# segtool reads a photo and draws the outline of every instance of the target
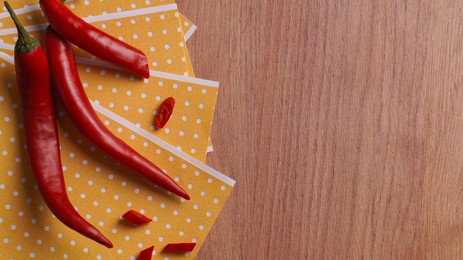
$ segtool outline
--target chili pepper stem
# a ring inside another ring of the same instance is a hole
[[[39,45],[39,42],[30,35],[25,29],[19,21],[14,11],[11,7],[9,3],[6,1],[4,1],[4,4],[13,20],[18,31],[18,39],[15,46],[15,52],[18,53],[27,53],[31,52],[36,49]]]

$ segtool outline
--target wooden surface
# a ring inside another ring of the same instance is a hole
[[[199,259],[463,259],[463,1],[441,0],[427,1],[315,0],[262,1],[228,0],[179,0],[179,8],[200,27],[188,44],[197,76],[222,81],[212,135],[215,151],[208,158],[209,164],[237,180],[235,188],[199,255]]]

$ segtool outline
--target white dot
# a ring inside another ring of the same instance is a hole
[[[193,207],[195,210],[199,209],[199,207],[196,203]]]
[[[167,62],[168,64],[172,64],[173,60],[172,62],[172,59],[168,59]]]
[[[150,235],[151,234],[151,230],[150,229],[146,229],[145,234]]]
[[[83,199],[87,198],[86,197],[86,194],[83,193],[79,196]]]
[[[206,214],[209,218],[212,214],[209,210]]]
[[[159,242],[163,242],[164,240],[165,239],[161,236],[158,238]]]
[[[202,104],[199,104],[199,108],[202,109],[204,109],[205,105],[204,107],[204,104],[200,103]]]
[[[164,35],[167,35],[168,33],[167,29],[163,29],[163,31],[162,31]],[[168,49],[167,47],[166,49]]]
[[[179,235],[182,236],[184,236],[184,231],[179,231]]]
[[[11,229],[14,230],[16,230],[16,225],[11,225]]]
[[[219,200],[216,198],[212,201],[216,204],[218,204]]]
[[[189,216],[186,220],[187,223],[191,223],[192,220]]]
[[[202,191],[201,194],[202,197],[205,197],[206,196],[206,192],[204,191]]]
[[[3,243],[7,244],[9,241],[9,239],[8,238],[4,238]]]
[[[169,49],[170,47],[170,45],[169,44],[165,44],[165,49]]]
[[[204,228],[204,225],[200,225],[199,228],[200,230],[204,230],[205,226]]]
[[[161,203],[160,206],[161,208],[165,208],[166,204],[165,206],[165,203]]]
[[[120,247],[117,251],[118,254],[122,254],[123,251]]]
[[[106,30],[107,26],[106,24],[102,24],[101,26],[104,30],[105,28]]]
[[[58,233],[57,236],[58,238],[62,238],[63,236],[63,234],[62,233]]]
[[[148,15],[145,19],[145,21],[150,22],[150,20],[151,20],[149,16]]]
[[[10,120],[10,118],[9,117],[5,117],[4,120],[5,122],[9,122]]]
[[[136,24],[136,20],[135,19],[131,19],[131,24]]]
[[[138,37],[138,34],[133,34],[133,38],[136,39],[138,39],[139,35]]]
[[[19,251],[23,250],[22,249],[22,246],[20,245],[19,245],[15,248]]]
[[[153,35],[153,32],[150,31],[146,34],[150,37],[154,36]]]
[[[174,89],[177,89],[178,88],[178,84],[176,83],[174,83],[173,86]]]
[[[202,89],[202,93],[205,94],[206,94],[207,90],[206,89]]]
[[[143,108],[139,108],[138,111],[139,113],[143,113],[144,112]]]
[[[199,125],[202,121],[199,117],[196,121]]]
[[[116,25],[120,27],[122,24],[119,20],[116,24]]]
[[[180,131],[179,134],[180,136],[184,136],[184,131]]]
[[[170,129],[168,128],[166,128],[165,131],[165,133],[169,134],[170,133]]]
[[[133,8],[136,8],[136,4],[131,4],[132,9]]]
[[[185,20],[184,25],[188,27],[190,25],[188,21],[186,21]]]
[[[117,88],[112,88],[112,92],[115,93],[117,92]]]

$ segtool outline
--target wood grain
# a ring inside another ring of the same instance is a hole
[[[463,259],[463,43],[463,1],[439,0],[429,1],[315,0],[259,1],[234,0],[192,1],[179,1],[179,8],[200,27],[188,44],[197,76],[221,81],[212,138],[215,150],[208,158],[209,164],[237,180],[237,185],[200,253],[198,259]]]

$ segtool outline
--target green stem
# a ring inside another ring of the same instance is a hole
[[[34,50],[39,46],[39,42],[32,37],[25,29],[19,21],[15,13],[8,2],[4,0],[4,4],[13,20],[18,31],[18,39],[15,46],[15,52],[20,53],[26,53],[30,52]]]

